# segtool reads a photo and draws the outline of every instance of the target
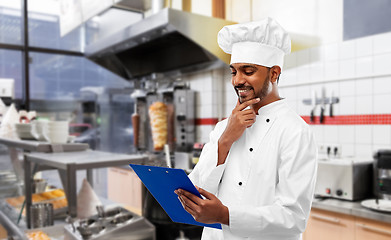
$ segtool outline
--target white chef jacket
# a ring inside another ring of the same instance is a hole
[[[229,211],[229,225],[222,225],[222,230],[211,228],[204,228],[202,239],[207,240],[255,239],[272,240],[296,240],[301,239],[301,233],[304,232],[311,207],[315,185],[317,165],[317,148],[312,134],[307,124],[292,110],[288,106],[284,100],[278,100],[260,108],[254,124],[245,130],[241,137],[232,145],[225,163],[216,167],[218,156],[218,140],[226,127],[228,119],[219,122],[210,134],[210,141],[204,146],[199,162],[189,176],[194,184],[216,195]]]

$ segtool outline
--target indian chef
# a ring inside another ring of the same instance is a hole
[[[203,240],[237,239],[298,240],[305,230],[311,207],[315,184],[317,165],[317,147],[309,126],[287,104],[278,94],[278,83],[285,56],[291,49],[291,40],[286,31],[273,19],[267,18],[261,21],[224,26],[218,34],[218,43],[222,50],[231,55],[231,71],[233,88],[239,98],[229,117],[218,123],[210,134],[210,139],[202,151],[199,162],[189,176],[198,189],[203,199],[181,189],[175,191],[183,206],[197,221],[204,223],[222,223],[222,229],[204,228],[202,236]]]

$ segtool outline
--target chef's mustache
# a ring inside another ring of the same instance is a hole
[[[254,89],[250,86],[246,86],[243,84],[238,85],[234,86],[235,90],[238,90],[236,91],[241,90],[249,90]]]

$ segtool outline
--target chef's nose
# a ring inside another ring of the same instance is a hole
[[[232,81],[234,86],[241,85],[243,85],[246,81],[242,74],[237,73],[235,76],[234,75]]]

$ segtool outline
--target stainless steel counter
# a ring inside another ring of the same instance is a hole
[[[82,151],[89,148],[89,144],[76,143],[54,144],[47,142],[28,140],[9,139],[7,138],[0,138],[0,144],[3,144],[11,148],[19,148],[25,151],[38,152],[58,152],[59,147],[61,151],[62,152]]]
[[[19,183],[23,182],[24,171],[21,160],[19,157],[19,153],[17,149],[19,149],[26,153],[27,152],[43,152],[47,153],[58,152],[66,152],[83,151],[89,148],[88,144],[79,143],[75,143],[53,144],[48,142],[28,140],[24,140],[3,138],[0,137],[0,145],[7,146],[10,157],[11,163],[15,172],[17,178],[17,182],[13,185],[17,187],[18,194],[21,195],[23,191],[22,187],[24,187]],[[87,179],[91,174],[90,170],[87,174]]]
[[[384,222],[391,224],[391,214],[380,212],[375,211],[365,208],[361,205],[361,201],[352,202],[334,199],[314,199],[312,206],[314,208],[333,212],[345,214],[363,218]]]
[[[24,216],[21,217],[19,223],[18,222],[19,215],[19,211],[8,204],[5,199],[0,199],[0,223],[5,227],[7,231],[9,236],[13,236],[14,239],[23,240],[28,240],[27,236],[24,234],[30,231],[42,230],[49,235],[52,239],[64,239],[64,226],[68,224],[65,219],[61,218],[55,219],[53,226],[45,227],[28,230],[26,220]],[[122,204],[117,203],[105,198],[98,196],[103,206],[107,209],[118,207],[123,207]]]

